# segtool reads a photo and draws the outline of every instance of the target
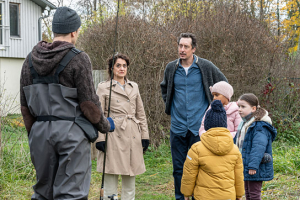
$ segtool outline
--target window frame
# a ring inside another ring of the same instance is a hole
[[[10,28],[9,33],[11,38],[21,38],[21,30],[20,23],[21,25],[20,20],[21,20],[20,17],[20,5],[19,3],[9,2],[9,23],[10,27],[9,25]],[[17,13],[18,11],[17,16],[17,35],[12,35],[11,30],[11,24],[10,26],[11,20],[11,15],[10,17],[11,11],[10,7],[11,5],[13,6],[17,6]]]
[[[0,16],[1,20],[0,29],[0,46],[3,46],[4,44],[4,21],[3,17],[4,7],[4,3],[6,2],[0,1],[1,8],[0,9]]]

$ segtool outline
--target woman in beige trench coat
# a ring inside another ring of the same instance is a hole
[[[108,134],[104,184],[104,199],[109,199],[106,197],[113,194],[117,194],[118,180],[120,174],[122,177],[122,192],[121,196],[122,200],[133,200],[135,197],[135,176],[144,173],[146,169],[145,168],[143,153],[148,147],[149,143],[149,138],[148,127],[142,100],[139,91],[138,86],[135,82],[129,81],[126,77],[127,71],[129,64],[129,59],[126,55],[118,53],[120,54],[115,55],[115,62],[113,70],[113,75],[110,111],[110,117],[113,118],[115,124],[115,128],[114,132]],[[109,100],[110,80],[108,81],[99,83],[97,91],[98,96],[99,96],[102,108],[107,116]],[[96,147],[99,151],[97,157],[97,172],[103,172],[103,163],[105,138],[105,134],[100,134],[96,142]],[[113,57],[108,60],[109,67],[108,71],[110,75]]]

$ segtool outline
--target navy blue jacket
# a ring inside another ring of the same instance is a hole
[[[264,153],[269,153],[272,157],[272,143],[275,139],[277,132],[275,128],[267,122],[261,121],[254,121],[249,127],[246,133],[243,145],[242,152],[242,156],[244,168],[244,181],[268,181],[273,179],[274,174],[273,165],[273,161],[266,163],[261,163]],[[249,173],[249,169],[256,170],[256,175],[250,175]]]

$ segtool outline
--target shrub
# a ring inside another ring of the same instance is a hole
[[[285,74],[292,65],[286,54],[287,48],[282,42],[273,35],[268,27],[263,23],[245,13],[241,12],[231,5],[217,4],[192,17],[186,17],[182,15],[166,22],[146,20],[130,15],[121,16],[119,20],[116,51],[127,54],[131,59],[131,65],[129,68],[129,79],[138,83],[145,108],[149,126],[151,142],[156,146],[160,144],[161,139],[166,137],[169,132],[170,122],[170,117],[164,114],[164,104],[161,97],[160,84],[162,80],[165,67],[167,63],[177,58],[177,37],[182,32],[192,32],[196,35],[198,42],[198,46],[195,54],[211,61],[223,72],[235,90],[234,100],[243,93],[250,92],[254,93],[261,99],[262,103],[268,104],[265,97],[262,92],[267,84],[267,79],[274,77],[278,78]],[[107,69],[106,59],[112,56],[114,40],[115,24],[115,17],[104,21],[103,23],[93,24],[87,27],[80,36],[78,42],[79,47],[88,53],[92,61],[94,69]],[[277,112],[285,114],[286,110],[277,109],[277,107],[267,106],[267,108],[276,119]],[[284,91],[275,89],[279,96],[283,95]],[[277,104],[281,103],[279,99],[274,98],[273,101]]]
[[[283,77],[271,78],[269,83],[261,96],[262,106],[266,108],[270,111],[270,115],[273,121],[273,125],[277,128],[278,134],[277,139],[280,140],[285,141],[300,142],[300,132],[299,134],[300,126],[300,104],[299,100],[300,94],[300,79],[288,78],[287,77],[293,74],[297,74],[296,70],[294,73],[289,72],[289,73],[282,72]]]

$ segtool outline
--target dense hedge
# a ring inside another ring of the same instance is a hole
[[[163,73],[167,63],[177,58],[177,38],[181,32],[192,32],[198,37],[196,55],[211,61],[224,73],[234,88],[235,92],[233,100],[237,100],[238,96],[246,92],[254,92],[261,100],[261,104],[269,110],[275,121],[276,126],[284,128],[282,115],[289,119],[293,118],[292,123],[296,120],[295,116],[299,113],[299,102],[290,100],[298,98],[297,84],[292,89],[290,79],[285,77],[300,77],[296,69],[297,63],[286,55],[287,47],[272,34],[266,25],[251,17],[228,6],[215,6],[214,9],[204,11],[193,18],[178,17],[174,20],[162,24],[149,20],[147,21],[132,15],[126,15],[119,18],[117,42],[117,51],[127,54],[131,59],[131,64],[129,68],[129,79],[138,83],[148,119],[151,141],[155,146],[159,145],[162,138],[167,137],[170,125],[170,118],[164,112],[164,104],[161,97],[160,84],[163,78]],[[115,18],[106,20],[101,24],[94,24],[85,29],[79,38],[78,46],[90,55],[94,69],[106,69],[106,62],[108,57],[112,56],[115,32]],[[291,103],[290,107],[284,107],[282,97],[286,103]],[[287,94],[289,87],[291,91]]]

